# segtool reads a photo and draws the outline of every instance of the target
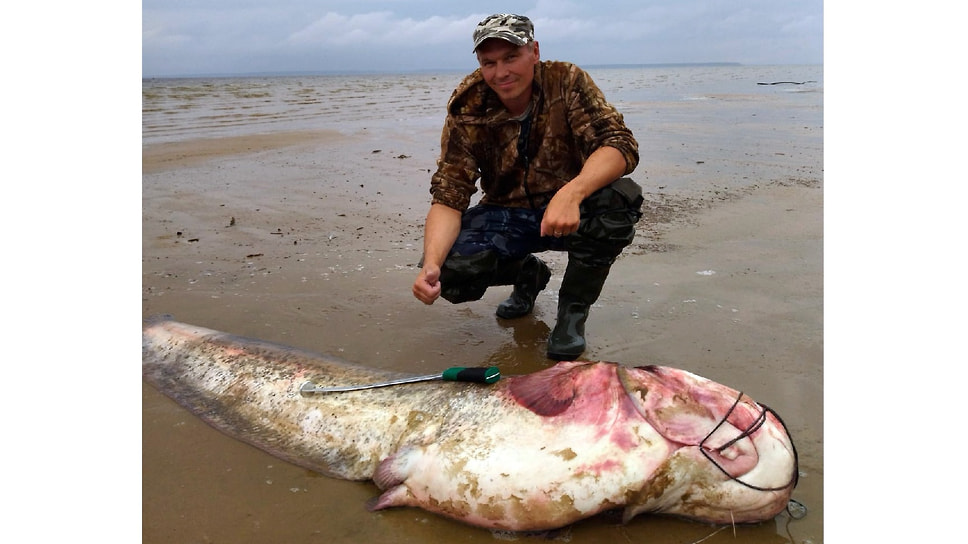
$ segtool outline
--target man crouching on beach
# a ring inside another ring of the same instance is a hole
[[[568,261],[559,292],[557,322],[548,341],[547,356],[555,360],[575,360],[585,351],[584,329],[591,305],[597,301],[614,260],[633,239],[642,203],[641,188],[627,176],[638,165],[638,145],[620,113],[609,103],[587,73],[571,63],[541,60],[532,22],[522,15],[494,14],[480,22],[473,33],[474,48],[480,67],[458,85],[448,103],[437,170],[431,180],[432,203],[426,219],[422,268],[412,287],[415,298],[430,305],[440,296],[454,304],[481,299],[488,286],[513,285],[511,296],[498,305],[496,315],[507,320],[531,314],[538,293],[545,288],[552,274],[546,264],[533,254],[551,250],[568,252]],[[479,177],[482,195],[479,205],[469,207]]]

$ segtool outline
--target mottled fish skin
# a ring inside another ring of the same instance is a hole
[[[370,479],[380,461],[395,451],[395,438],[403,435],[408,425],[407,410],[392,409],[403,390],[396,388],[373,389],[349,394],[304,396],[298,391],[302,384],[310,382],[323,386],[374,383],[408,375],[359,367],[332,357],[325,357],[284,346],[236,336],[171,320],[154,319],[143,330],[143,376],[146,381],[218,430],[295,464],[334,477],[355,480]],[[431,392],[434,388],[416,387]]]
[[[755,522],[770,519],[786,507],[796,480],[796,454],[787,432],[775,416],[735,390],[681,370],[662,367],[629,368],[613,363],[566,362],[530,375],[508,377],[493,385],[434,381],[350,392],[304,395],[298,391],[306,381],[325,386],[374,383],[408,375],[356,366],[341,360],[159,318],[147,323],[143,331],[143,371],[145,380],[219,430],[295,464],[338,478],[373,481],[385,492],[367,505],[372,510],[402,506],[418,507],[477,526],[516,531],[558,528],[609,509],[624,508],[626,521],[643,512],[674,514],[712,523]]]

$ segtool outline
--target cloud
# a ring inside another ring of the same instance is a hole
[[[323,5],[307,0],[144,0],[142,12],[142,68],[144,76],[232,73],[363,70],[372,71],[400,71],[416,69],[472,69],[476,64],[470,50],[473,26],[491,12],[481,11],[479,2],[467,0],[448,1],[332,0]],[[535,2],[511,2],[512,9],[533,19],[544,57],[585,64],[729,61],[758,64],[822,63],[822,0],[748,0],[741,2],[718,0],[618,0],[606,3],[571,0],[539,0]]]
[[[393,12],[384,11],[349,15],[328,12],[305,27],[293,32],[286,41],[297,46],[320,46],[329,45],[341,47],[354,45],[371,47],[380,46],[423,47],[455,42],[462,37],[470,41],[468,28],[472,28],[477,21],[469,22],[467,18],[450,18],[434,16],[421,20],[410,18],[396,18]]]

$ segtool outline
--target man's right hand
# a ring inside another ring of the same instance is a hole
[[[422,263],[422,268],[412,287],[412,292],[417,299],[428,305],[432,304],[441,295],[441,287],[440,283],[441,267],[460,232],[462,212],[439,203],[433,203],[428,213],[425,227],[424,248]]]
[[[427,264],[421,270],[411,289],[415,297],[422,302],[428,305],[432,304],[441,295],[441,286],[439,281],[440,275],[440,270],[439,266]]]

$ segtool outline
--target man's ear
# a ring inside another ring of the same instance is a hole
[[[540,59],[539,45],[537,40],[533,41],[533,52],[535,57],[535,61],[536,63],[541,60]]]

